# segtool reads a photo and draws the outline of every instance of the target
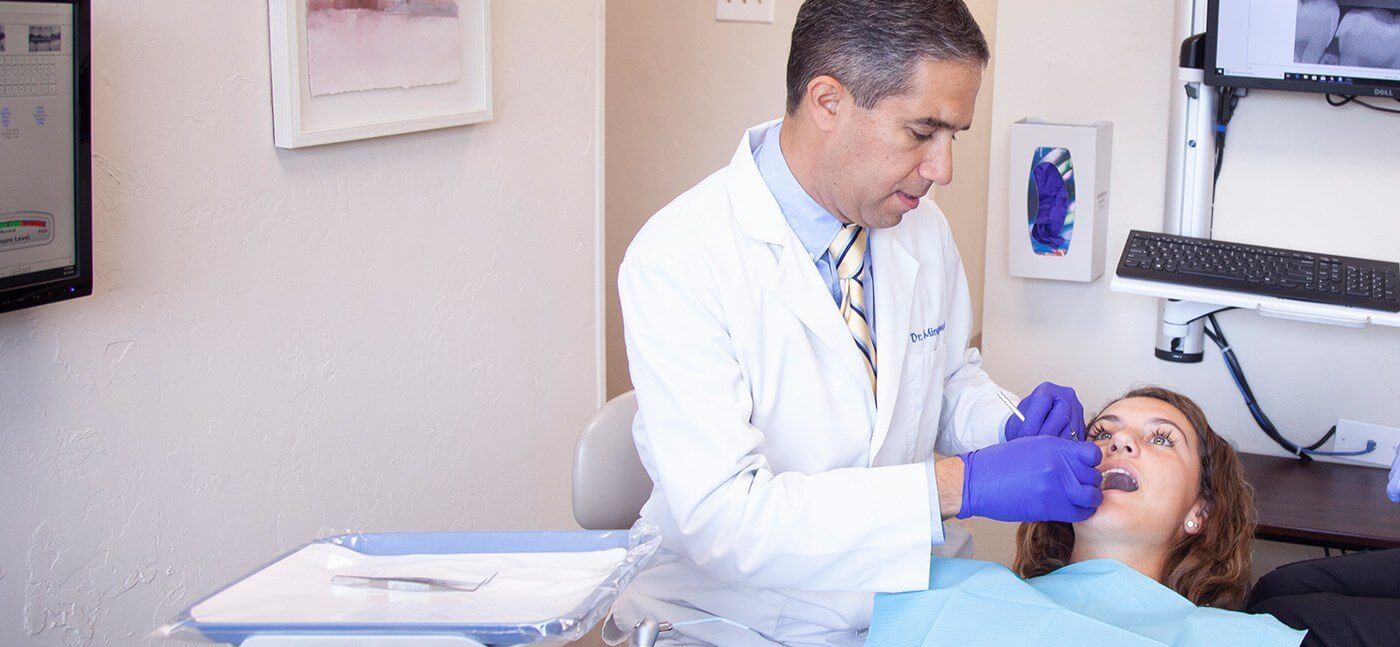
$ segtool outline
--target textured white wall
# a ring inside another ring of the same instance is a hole
[[[1045,3],[1026,0],[1001,0],[998,13],[985,304],[984,349],[988,371],[1005,386],[1024,393],[1045,378],[1073,385],[1091,409],[1138,383],[1159,383],[1184,392],[1200,402],[1215,427],[1246,451],[1271,454],[1275,449],[1250,418],[1212,345],[1203,364],[1181,365],[1157,361],[1153,355],[1156,300],[1109,292],[1108,279],[1129,228],[1159,230],[1163,219],[1169,107],[1176,43],[1172,33],[1174,1]],[[1333,109],[1319,95],[1257,92],[1243,100],[1232,124],[1215,217],[1217,238],[1389,259],[1400,257],[1399,176],[1400,118],[1360,109]],[[1006,271],[1008,125],[1025,116],[1079,122],[1110,120],[1115,123],[1109,265],[1105,277],[1090,285],[1011,278]],[[1234,311],[1219,317],[1268,415],[1295,441],[1313,441],[1341,416],[1394,424],[1400,419],[1400,330],[1389,328],[1355,330],[1267,319]],[[993,524],[978,523],[979,556],[994,559],[1010,557],[1009,533]],[[1281,548],[1272,545],[1257,552],[1264,561],[1279,561]],[[1381,492],[1357,492],[1356,496],[1379,497]]]
[[[94,9],[95,296],[0,317],[0,392],[5,393],[0,430],[0,645],[134,645],[189,601],[296,544],[332,530],[570,528],[568,468],[575,432],[595,408],[597,393],[599,65],[602,2],[507,1],[494,3],[495,122],[478,126],[294,151],[272,148],[266,2],[96,1]]]

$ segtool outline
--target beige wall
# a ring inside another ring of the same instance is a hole
[[[601,1],[508,0],[493,5],[495,121],[480,125],[290,151],[273,148],[266,2],[93,2],[93,141],[95,294],[88,298],[0,315],[0,390],[7,394],[0,444],[0,646],[167,645],[148,635],[185,605],[295,545],[333,531],[572,528],[569,477],[574,436],[597,406],[598,190]]]
[[[729,161],[745,128],[783,114],[785,67],[791,31],[800,2],[796,0],[777,0],[774,24],[717,23],[713,0],[610,0],[607,11],[606,124],[607,387],[610,396],[630,389],[616,286],[616,272],[628,244],[645,221],[668,202]],[[973,130],[960,136],[955,152],[957,178],[952,186],[937,191],[937,200],[947,213],[966,263],[980,330],[982,271],[984,254],[987,146],[991,86],[989,69]],[[971,0],[969,4],[990,39],[995,21],[995,0]]]
[[[989,145],[993,108],[992,92],[995,80],[995,65],[989,64],[985,72],[972,129],[959,135],[954,148],[954,179],[950,185],[935,189],[935,198],[948,219],[967,274],[974,315],[972,345],[980,345],[983,324],[984,272],[987,226],[987,189],[989,173]],[[967,0],[968,5],[985,33],[995,53],[996,46],[997,0]]]

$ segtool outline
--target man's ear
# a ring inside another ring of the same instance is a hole
[[[827,74],[812,79],[807,86],[803,101],[804,107],[811,116],[813,124],[821,131],[828,132],[835,128],[839,112],[843,103],[850,100],[848,89],[837,79]]]
[[[1209,504],[1203,501],[1198,501],[1188,512],[1183,523],[1183,528],[1187,535],[1195,535],[1201,532],[1208,521],[1210,510]]]

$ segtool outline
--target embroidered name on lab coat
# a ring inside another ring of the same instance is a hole
[[[922,331],[910,332],[910,344],[917,344],[925,340],[939,336],[946,329],[946,322],[941,324],[936,328],[930,327]]]

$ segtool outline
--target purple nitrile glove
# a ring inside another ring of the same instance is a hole
[[[1059,168],[1053,163],[1043,161],[1032,168],[1032,175],[1037,191],[1037,213],[1031,229],[1031,239],[1051,249],[1058,250],[1065,246],[1064,230],[1069,208],[1069,193],[1068,188]]]
[[[1007,421],[1004,428],[1005,438],[1011,440],[1032,436],[1054,436],[1071,440],[1087,440],[1084,419],[1084,409],[1073,389],[1044,381],[1033,392],[1019,403],[1018,408],[1026,418],[1023,422],[1013,414]]]
[[[1397,453],[1392,465],[1387,491],[1387,495],[1392,502],[1400,503],[1400,448],[1398,448]]]
[[[958,518],[977,516],[1008,522],[1052,521],[1077,522],[1089,518],[1102,502],[1102,476],[1095,467],[1103,460],[1102,451],[1098,445],[1049,436],[1032,436],[994,445],[960,455],[964,465],[963,496]]]

